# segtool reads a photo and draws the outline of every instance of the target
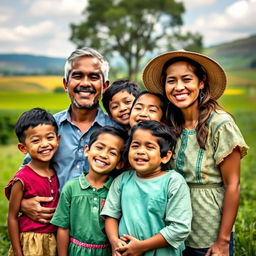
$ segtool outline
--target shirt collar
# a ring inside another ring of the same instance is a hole
[[[60,118],[59,121],[61,123],[65,121],[67,121],[71,122],[71,117],[70,113],[71,109],[71,104],[68,109],[64,110],[63,113]]]
[[[81,188],[84,189],[93,188],[93,186],[88,182],[86,178],[86,174],[84,173],[82,173],[79,177],[79,183]],[[111,184],[113,180],[114,179],[110,176],[109,176],[106,182],[103,186],[103,187],[107,187],[105,188],[109,189]]]
[[[99,105],[98,110],[98,111],[95,119],[93,123],[93,124],[97,122],[100,126],[105,126],[105,114]],[[60,123],[65,122],[63,121],[67,121],[71,122],[71,104],[68,109],[63,112],[63,114],[60,119]]]

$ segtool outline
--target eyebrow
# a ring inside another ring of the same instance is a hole
[[[186,74],[182,75],[182,77],[191,76],[193,76],[193,74]],[[176,76],[174,75],[170,75],[165,78],[176,78]]]
[[[113,101],[111,99],[110,104],[115,104],[121,102],[119,101],[130,99],[130,96],[126,96],[126,97],[120,99],[122,100],[117,101],[119,100]]]
[[[71,75],[81,74],[84,74],[84,72],[80,71],[73,71],[72,70]],[[89,72],[88,75],[98,75],[99,76],[103,74],[100,72]]]
[[[99,142],[95,142],[95,144],[100,144],[102,146],[108,146],[102,142],[98,141]],[[110,150],[116,150],[118,152],[120,151],[118,149],[114,147],[110,147]]]

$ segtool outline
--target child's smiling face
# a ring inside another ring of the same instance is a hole
[[[161,165],[162,163],[166,163],[166,157],[161,157],[160,146],[158,142],[158,138],[152,134],[151,130],[139,129],[134,132],[132,140],[129,149],[128,157],[131,165],[136,171],[138,176],[145,178],[149,178],[156,177],[162,174]]]
[[[131,108],[134,100],[135,98],[133,95],[128,92],[124,90],[120,91],[114,95],[109,103],[109,108],[111,115],[112,119],[116,121],[118,123],[125,126],[129,125],[129,121]]]
[[[160,98],[154,95],[150,94],[142,94],[136,101],[131,111],[130,120],[130,126],[132,127],[139,122],[144,120],[148,120],[161,121],[163,114],[161,107],[161,102]]]
[[[115,135],[108,133],[103,133],[99,135],[97,139],[90,147],[90,149],[87,145],[85,149],[85,154],[88,158],[89,166],[90,164],[90,170],[88,171],[101,175],[106,175],[114,169],[115,169],[120,160],[120,153],[123,146],[124,142],[121,138]]]

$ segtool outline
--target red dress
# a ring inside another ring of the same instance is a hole
[[[23,185],[23,194],[24,192],[23,198],[29,198],[37,196],[44,197],[53,197],[53,200],[50,202],[40,204],[44,207],[55,208],[57,205],[59,198],[58,188],[59,188],[58,180],[56,174],[55,174],[49,178],[41,176],[31,169],[29,166],[25,165],[17,172],[12,180],[8,184],[5,188],[5,196],[9,199],[11,191],[12,186],[16,180],[20,180]],[[49,233],[56,232],[57,227],[49,223],[45,224],[34,221],[24,214],[22,213],[19,217],[19,224],[20,232],[29,232],[27,231],[38,233]]]

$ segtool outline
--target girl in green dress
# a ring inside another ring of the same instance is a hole
[[[205,55],[182,50],[180,51],[168,52],[157,57],[150,61],[144,70],[143,79],[145,86],[149,91],[165,95],[169,101],[168,118],[170,123],[178,137],[175,153],[171,161],[171,166],[184,176],[190,188],[193,213],[192,226],[192,231],[187,240],[184,255],[194,256],[205,255],[226,256],[233,255],[233,243],[232,230],[236,217],[239,203],[240,189],[239,183],[240,179],[240,159],[247,154],[248,147],[232,117],[220,107],[216,100],[223,94],[226,86],[226,74],[220,65]]]
[[[89,143],[85,148],[85,155],[87,156],[89,164],[89,173],[81,173],[80,177],[68,181],[64,186],[60,196],[60,201],[52,219],[51,223],[58,226],[57,237],[57,242],[58,256],[76,255],[91,256],[111,256],[111,248],[104,230],[104,219],[99,215],[104,205],[106,197],[113,179],[109,176],[113,170],[121,168],[123,164],[121,160],[122,149],[127,136],[125,131],[110,126],[106,126],[100,128],[91,135]]]

